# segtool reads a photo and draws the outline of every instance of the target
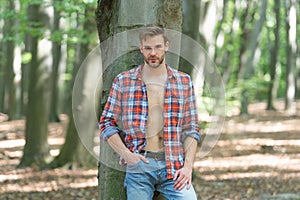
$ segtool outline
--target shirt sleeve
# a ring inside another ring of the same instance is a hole
[[[181,140],[184,141],[187,136],[191,137],[195,139],[199,142],[200,142],[199,125],[198,119],[196,102],[193,84],[189,76],[188,90],[186,90],[185,94],[186,99],[184,107],[183,118],[184,119],[183,124],[183,129],[181,137]]]
[[[121,111],[121,102],[122,94],[120,84],[118,78],[115,78],[113,82],[112,87],[110,91],[109,96],[101,116],[99,124],[100,134],[100,139],[102,139],[106,141],[109,137],[121,131],[117,124],[117,122],[119,119]]]

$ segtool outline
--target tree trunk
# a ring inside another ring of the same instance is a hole
[[[3,38],[4,36],[5,41],[3,44],[3,60],[5,64],[4,65],[4,73],[5,95],[5,101],[3,102],[7,102],[5,105],[5,109],[8,115],[10,120],[15,119],[17,118],[16,114],[16,88],[14,82],[15,75],[14,70],[14,52],[15,44],[14,39],[15,37],[13,29],[15,22],[15,20],[11,17],[7,19],[6,20],[3,28],[4,33]],[[6,9],[13,11],[15,10],[14,2],[12,1],[7,1],[7,5]]]
[[[50,163],[50,167],[54,168],[57,167],[67,166],[71,168],[79,166],[88,168],[92,166],[94,160],[91,154],[90,150],[92,149],[95,132],[95,120],[90,119],[93,113],[90,108],[90,103],[91,99],[87,97],[87,91],[90,89],[86,87],[91,85],[89,77],[88,77],[87,73],[93,73],[93,71],[87,71],[85,66],[81,65],[87,56],[89,52],[89,43],[83,42],[79,43],[76,49],[76,59],[74,65],[73,74],[73,78],[71,82],[73,94],[73,99],[72,96],[72,92],[68,93],[68,107],[69,122],[66,135],[66,140],[62,147],[61,146],[60,154]],[[87,15],[92,11],[90,7],[86,7],[84,13],[85,13],[84,18],[85,21],[82,27],[78,25],[78,29],[84,30],[86,35],[87,35],[94,30],[94,25],[91,18]],[[87,72],[82,72],[83,76],[78,77],[77,75],[80,69],[81,66]],[[75,83],[75,78],[79,79],[77,86]]]
[[[0,113],[3,112],[4,112],[4,100],[5,96],[4,73],[3,73],[5,68],[5,64],[2,62],[0,62]],[[3,40],[0,40],[0,60],[2,61],[4,60],[3,49],[3,44],[4,44]],[[0,29],[3,30],[4,19],[0,19]],[[2,3],[0,7],[0,11],[2,14],[5,9],[5,6],[2,6]]]
[[[272,46],[270,56],[270,83],[269,87],[268,96],[267,110],[273,110],[275,109],[274,105],[274,101],[276,100],[277,93],[279,82],[277,72],[277,63],[279,50],[280,38],[280,0],[275,0],[274,10],[276,17],[275,37],[274,45]]]
[[[297,51],[296,56],[297,54],[296,61],[297,74],[296,77],[296,99],[300,100],[300,39],[299,41],[300,35],[300,28],[298,24],[297,29],[297,36],[295,37],[299,38],[297,40]],[[297,21],[299,24],[300,20],[300,1],[298,0],[298,9],[296,9],[297,11]]]
[[[222,45],[218,47],[217,41],[215,45],[216,46],[216,50],[214,58],[214,60],[217,64],[223,71],[222,77],[224,84],[228,83],[231,72],[234,71],[232,68],[231,62],[232,58],[232,50],[230,50],[224,46],[225,42],[225,40]],[[222,14],[222,18],[217,31],[215,40],[218,41],[219,37],[225,37],[221,27],[226,17],[228,6],[228,1],[224,0],[223,10]],[[234,11],[232,15],[231,23],[232,25],[230,31],[228,35],[232,35],[237,33],[234,32],[234,20],[238,20],[237,17],[237,9],[235,5],[234,10]],[[225,44],[229,46],[233,45],[234,41],[231,37]],[[219,52],[225,51],[222,56],[219,56],[217,50],[218,48],[223,49]],[[234,5],[236,2],[236,0],[234,0],[233,3]]]
[[[4,73],[3,74],[4,70],[4,66],[5,67],[4,63],[0,63],[0,112],[5,112],[5,108],[4,104],[5,100],[4,101],[5,97],[5,88]],[[3,51],[3,44],[2,40],[0,43],[0,52],[4,52]],[[3,59],[3,55],[4,54],[0,53],[0,57],[2,61]]]
[[[58,86],[59,74],[59,69],[62,51],[61,50],[61,38],[55,38],[55,35],[52,39],[52,52],[53,58],[52,65],[51,86],[52,84],[51,93],[51,101],[50,114],[49,118],[51,122],[59,122],[60,120],[58,114],[59,90]],[[54,19],[52,31],[52,35],[54,35],[56,31],[60,30],[59,29],[60,23],[60,12],[54,5]]]
[[[300,44],[298,44],[297,47],[297,55],[298,55],[296,63],[297,70],[296,79],[296,96],[295,96],[298,101],[300,98],[300,55],[299,57],[300,51]],[[300,36],[300,35],[298,36],[299,38]],[[300,28],[299,30],[298,33],[300,30]]]
[[[257,58],[255,61],[255,55],[257,48],[260,36],[264,22],[265,22],[267,5],[268,1],[267,0],[263,0],[261,6],[260,13],[260,17],[258,21],[256,23],[253,30],[252,30],[248,44],[249,44],[249,48],[246,52],[246,58],[244,64],[243,62],[244,69],[243,76],[243,80],[248,80],[254,73],[255,69],[255,65],[257,61]],[[250,93],[249,95],[249,90],[248,88],[244,88],[242,92],[242,95],[241,110],[240,114],[248,114],[248,110],[247,109],[249,103]]]
[[[286,0],[286,7],[285,5],[286,11],[286,82],[285,103],[285,110],[292,111],[295,109],[292,104],[294,100],[295,96],[295,76],[294,71],[296,63],[295,61],[297,48],[296,39],[296,26],[297,28],[296,19],[297,15],[296,14],[296,1],[294,0]]]
[[[51,58],[48,53],[50,50],[51,43],[45,39],[39,42],[39,36],[35,35],[33,36],[29,36],[30,40],[30,51],[32,58],[30,63],[30,72],[29,95],[28,108],[26,116],[26,133],[25,137],[26,143],[24,149],[24,153],[19,166],[21,167],[25,166],[29,166],[33,164],[42,165],[46,164],[46,159],[49,154],[49,148],[47,140],[48,134],[49,98],[50,98],[49,94],[50,90],[48,82],[50,78],[49,75],[51,67]],[[42,27],[33,24],[38,24],[35,22],[47,22],[47,14],[43,10],[39,4],[32,4],[28,6],[28,20],[35,30]]]
[[[187,1],[183,1],[183,22],[182,33],[190,37],[194,40],[199,43],[201,43],[199,30],[200,20],[200,0],[185,0]],[[191,63],[186,60],[181,58],[180,63],[179,70],[189,74],[192,75],[194,68],[194,67]],[[194,57],[192,59],[196,64],[199,59],[199,55],[192,51],[194,50],[192,49],[191,48],[189,53]],[[180,45],[183,46],[184,44]]]
[[[24,64],[22,61],[21,68],[21,112],[23,115],[27,112],[28,100],[29,83],[30,77],[29,79],[30,71],[30,63],[25,62]],[[29,34],[26,34],[24,38],[24,43],[25,46],[22,54],[29,55],[31,50],[31,36],[30,38]]]
[[[218,47],[217,42],[219,37],[224,37],[224,34],[222,28],[223,24],[226,19],[226,17],[228,13],[228,0],[223,0],[222,3],[223,4],[222,7],[222,15],[220,19],[219,18],[220,23],[219,21],[217,28],[216,26],[215,35],[215,50],[216,48],[215,52],[213,61],[214,59],[215,61],[218,56],[217,47]],[[234,12],[233,16],[234,18],[236,14],[236,10],[234,7]],[[231,33],[233,29],[231,27]],[[235,2],[235,0],[234,0],[234,4]]]
[[[149,0],[133,0],[124,2],[119,0],[104,0],[98,1],[98,5],[96,15],[99,38],[101,42],[101,47],[103,73],[102,106],[105,104],[113,79],[119,72],[129,69],[139,64],[143,61],[137,46],[129,52],[127,48],[127,54],[121,56],[119,59],[113,58],[113,64],[108,61],[111,55],[106,53],[112,50],[118,51],[118,48],[122,50],[122,42],[115,46],[112,46],[117,43],[118,38],[111,38],[118,33],[135,29],[147,24],[158,24],[162,25],[166,28],[174,30],[181,31],[182,18],[181,7],[181,1],[175,0]],[[105,145],[101,143],[100,148],[99,177],[99,199],[103,200],[112,199],[117,199],[119,200],[126,199],[125,191],[123,187],[123,181],[125,173],[113,167],[114,166],[118,166],[118,161],[117,157],[108,167],[103,161],[104,158],[112,158],[116,156],[107,144]],[[168,63],[176,68],[178,67],[179,57],[180,56],[169,54],[167,56]],[[112,45],[102,45],[106,41],[110,41]],[[128,38],[122,41],[127,41],[131,35],[121,34]],[[161,197],[153,197],[156,199]]]
[[[214,34],[217,23],[221,15],[218,13],[221,13],[217,10],[217,6],[219,2],[219,1],[200,1],[200,20],[199,29],[201,37],[202,43],[203,46],[204,44],[204,49],[206,49],[209,57],[213,59],[214,58],[215,48],[215,41]]]
[[[237,76],[236,78],[237,80],[241,80],[243,75],[244,68],[243,64],[246,56],[247,46],[248,43],[247,42],[249,39],[250,31],[247,25],[248,24],[252,24],[253,19],[254,21],[253,13],[255,13],[256,12],[250,13],[250,2],[246,0],[245,5],[246,3],[245,7],[240,8],[245,10],[242,12],[242,16],[240,18],[240,28],[242,32],[240,37],[239,46],[240,44],[239,51],[239,64],[237,72]],[[250,18],[250,21],[247,19]],[[250,17],[247,15],[251,15]]]

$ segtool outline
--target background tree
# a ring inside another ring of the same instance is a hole
[[[26,115],[26,143],[24,149],[24,154],[21,161],[20,166],[29,166],[33,164],[44,165],[49,154],[48,138],[48,121],[50,89],[48,83],[50,79],[51,65],[51,58],[48,53],[50,49],[49,41],[46,39],[40,40],[41,36],[45,29],[45,25],[49,27],[49,18],[48,14],[40,4],[28,4],[28,23],[30,27],[35,30],[35,35],[28,35],[30,42],[30,53],[32,57],[30,63],[30,71],[29,94],[28,109]]]
[[[92,167],[94,163],[94,159],[88,150],[84,145],[89,145],[93,145],[93,141],[95,133],[93,127],[95,126],[95,122],[91,120],[88,120],[88,116],[91,112],[84,103],[86,96],[85,91],[87,85],[90,85],[89,81],[91,80],[86,77],[76,77],[82,63],[87,56],[91,49],[90,40],[86,39],[77,44],[75,55],[75,59],[72,79],[70,85],[70,91],[74,87],[75,77],[80,78],[78,87],[80,87],[81,95],[77,95],[75,99],[72,99],[72,93],[68,93],[68,112],[69,120],[68,127],[66,133],[66,139],[63,145],[60,150],[60,154],[50,163],[50,167],[54,168],[57,167],[68,166],[69,168],[80,167]],[[91,37],[90,33],[94,30],[95,25],[93,11],[95,6],[91,3],[87,3],[84,8],[83,15],[84,23],[81,25],[79,16],[82,15],[80,12],[77,13],[78,17],[77,26],[77,30],[81,30],[83,34],[81,37],[86,38]],[[77,128],[74,119],[74,112],[80,112],[80,116],[84,121],[81,123],[85,123],[84,127],[85,139],[88,141],[84,144],[81,142],[83,142],[79,136],[79,129],[81,124],[77,124]],[[81,107],[81,109],[72,109],[72,104],[74,104]]]
[[[200,19],[200,10],[201,4],[200,0],[187,0],[182,2],[183,18],[182,29],[182,33],[190,37],[196,41],[200,43],[205,43],[205,41],[201,41],[201,35],[199,31]],[[193,66],[187,61],[181,58],[180,63],[179,70],[180,70],[189,74],[192,74],[193,70]],[[198,55],[193,54],[193,52],[189,52],[194,56],[193,60],[198,60]]]
[[[14,78],[15,78],[14,67],[13,65],[14,61],[15,39],[14,40],[15,33],[14,29],[16,21],[15,20],[15,6],[13,1],[7,1],[6,4],[6,8],[4,12],[6,13],[6,19],[3,28],[3,34],[4,40],[2,44],[3,46],[3,54],[4,56],[2,57],[3,63],[3,81],[4,91],[3,95],[4,95],[3,99],[7,101],[1,102],[5,104],[2,106],[8,114],[10,119],[15,119],[17,118],[16,107],[16,100]]]
[[[242,72],[243,76],[243,80],[249,80],[254,73],[254,69],[258,62],[255,63],[255,55],[257,51],[258,44],[263,26],[263,25],[265,21],[267,5],[268,0],[264,0],[260,3],[262,3],[260,11],[260,17],[257,21],[251,33],[247,44],[249,46],[247,50],[245,55],[245,59],[241,61],[243,61],[242,68],[243,68]],[[248,113],[247,109],[249,102],[249,96],[247,87],[246,86],[242,92],[241,113],[242,114]]]
[[[53,57],[52,62],[52,66],[51,87],[51,101],[50,112],[49,117],[51,122],[59,122],[60,120],[58,115],[59,91],[58,85],[59,83],[59,69],[61,61],[62,53],[62,36],[60,32],[61,10],[60,10],[62,6],[60,6],[60,5],[62,1],[60,0],[54,0],[53,3],[54,14],[53,19],[53,23],[51,31],[52,47],[52,52],[51,50]]]
[[[274,40],[270,42],[272,46],[271,45],[270,58],[270,82],[269,86],[268,95],[267,109],[269,110],[273,110],[275,109],[274,102],[276,100],[278,87],[279,82],[278,75],[278,57],[280,41],[280,25],[281,21],[280,4],[280,0],[275,0],[274,5],[275,21]]]
[[[286,77],[285,108],[286,110],[290,110],[294,109],[292,103],[295,97],[295,79],[296,53],[297,49],[296,36],[296,31],[297,27],[296,23],[297,19],[296,14],[297,13],[296,8],[296,1],[294,0],[286,0],[285,6],[286,12],[286,25],[285,23],[286,31],[286,43],[287,41],[286,48]]]

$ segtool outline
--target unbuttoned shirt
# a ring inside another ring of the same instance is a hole
[[[105,106],[99,123],[100,133],[100,139],[107,140],[111,135],[124,133],[124,143],[131,152],[138,153],[146,146],[147,142],[146,130],[148,118],[148,105],[146,85],[143,81],[141,73],[143,64],[133,69],[121,73],[114,79],[107,102]],[[199,127],[198,122],[196,103],[193,84],[189,75],[174,69],[166,64],[168,77],[166,82],[165,89],[163,112],[163,138],[167,171],[167,178],[172,178],[175,172],[183,166],[184,162],[184,156],[183,145],[184,141],[187,136],[192,137],[198,141],[200,141]]]

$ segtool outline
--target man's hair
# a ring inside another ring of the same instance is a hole
[[[148,36],[153,37],[153,36],[162,35],[165,43],[169,40],[167,39],[164,28],[156,25],[149,25],[145,26],[140,32],[139,37],[141,44],[142,42],[142,41],[146,39]]]

